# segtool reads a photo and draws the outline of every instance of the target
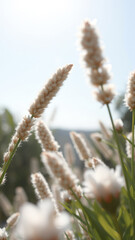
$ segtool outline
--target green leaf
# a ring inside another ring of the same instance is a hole
[[[126,189],[124,188],[126,187],[122,187],[121,190],[122,194],[128,199],[128,194]]]
[[[98,217],[95,212],[90,209],[86,207],[85,208],[86,213],[87,211],[87,216],[88,216],[90,223],[91,221],[92,227],[92,228],[96,228],[95,229],[99,235],[102,240],[109,240],[110,238],[106,232],[103,226],[99,223],[98,218]]]
[[[100,214],[98,217],[98,220],[107,233],[115,240],[121,240],[121,238],[118,232],[117,232],[109,225],[105,219],[106,218],[103,218]]]
[[[126,206],[122,206],[122,211],[123,217],[127,227],[129,227],[131,225],[132,221],[132,220],[126,208],[124,207]]]
[[[130,187],[130,194],[133,200],[135,200],[135,192],[132,185]]]

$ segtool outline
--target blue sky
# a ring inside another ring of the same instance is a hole
[[[105,47],[104,51],[104,55],[112,66],[113,77],[111,81],[116,85],[116,92],[119,94],[125,90],[129,73],[135,69],[135,15],[134,11],[135,7],[135,2],[132,0],[129,1],[123,0],[33,0],[1,0],[0,3],[0,87],[0,107],[7,107],[15,114],[17,121],[24,115],[39,91],[47,80],[58,68],[70,63],[74,64],[72,71],[57,96],[51,103],[43,116],[47,122],[54,108],[57,108],[57,113],[53,125],[53,127],[91,129],[97,127],[99,118],[108,124],[108,115],[105,108],[95,101],[92,95],[93,88],[88,82],[85,72],[80,63],[80,54],[77,48],[77,40],[78,30],[80,26],[85,19],[97,19],[97,26],[103,43]],[[118,116],[114,113],[115,118]]]

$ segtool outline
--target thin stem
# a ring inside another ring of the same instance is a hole
[[[135,143],[134,145],[130,139],[126,137],[127,136],[122,133],[121,136],[126,140],[132,145],[135,147]]]
[[[3,172],[0,178],[0,184],[1,184],[6,173],[10,164],[13,157],[16,151],[18,146],[21,141],[21,139],[19,139],[16,144],[9,158],[8,162],[4,163],[3,167],[1,171]]]
[[[110,104],[106,104],[108,110],[112,125],[114,133],[115,140],[117,145],[120,159],[123,171],[123,173],[125,178],[127,189],[129,190],[128,182],[127,177],[125,171],[124,163],[122,154],[120,146],[119,141],[115,127],[113,119],[109,105]]]
[[[132,113],[132,152],[131,167],[131,171],[132,181],[134,181],[134,130],[135,116],[135,110],[133,110]]]

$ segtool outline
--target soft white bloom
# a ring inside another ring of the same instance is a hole
[[[8,235],[5,228],[0,228],[0,240],[6,240],[8,237]]]
[[[25,203],[20,210],[20,219],[15,229],[15,236],[16,236],[18,240],[19,238],[25,240],[34,240],[38,239],[43,240],[49,240],[53,239],[58,240],[59,238],[60,233],[68,228],[70,219],[68,215],[66,213],[62,213],[59,215],[55,215],[54,207],[53,206],[52,202],[48,199],[40,201],[37,205],[35,205],[31,203]]]
[[[107,202],[111,201],[112,198],[119,198],[119,193],[120,195],[121,188],[124,184],[124,180],[122,176],[121,175],[121,169],[119,165],[117,166],[115,170],[103,165],[99,165],[94,169],[96,170],[87,170],[84,175],[84,181],[83,183],[84,187],[84,191],[87,197],[94,198],[95,198],[100,201],[104,201]]]

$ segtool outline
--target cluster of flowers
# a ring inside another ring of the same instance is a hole
[[[92,201],[96,199],[106,211],[111,214],[115,215],[119,205],[121,188],[125,185],[120,166],[122,159],[120,151],[120,161],[116,146],[114,150],[105,144],[105,140],[111,140],[112,134],[100,121],[101,130],[102,134],[98,133],[91,134],[91,138],[98,149],[98,154],[93,147],[89,147],[85,137],[77,132],[71,132],[70,136],[80,160],[84,161],[85,169],[83,177],[76,175],[72,168],[75,157],[72,152],[72,147],[69,143],[65,147],[65,154],[59,151],[60,146],[54,138],[51,132],[42,120],[38,120],[46,107],[59,90],[71,69],[73,65],[68,65],[59,69],[45,85],[34,102],[29,109],[29,115],[24,117],[22,121],[18,126],[12,139],[7,151],[4,155],[4,163],[0,175],[0,182],[2,185],[7,170],[14,154],[21,141],[25,141],[29,136],[34,125],[37,139],[42,149],[41,160],[53,181],[52,186],[49,185],[41,172],[31,173],[31,182],[38,200],[37,206],[28,202],[26,196],[22,190],[18,189],[16,195],[16,205],[18,204],[19,213],[15,213],[8,218],[6,226],[0,229],[0,240],[12,239],[13,240],[21,239],[26,240],[58,240],[64,237],[65,231],[65,239],[76,239],[71,229],[73,220],[64,210],[63,204],[75,202],[77,198],[82,204],[86,198]],[[81,45],[84,52],[83,59],[86,65],[91,82],[98,90],[95,94],[97,100],[108,107],[114,96],[114,91],[112,85],[108,84],[110,77],[109,69],[102,52],[97,32],[93,22],[85,21],[81,30]],[[128,92],[126,96],[126,103],[131,110],[135,109],[134,94],[135,73],[132,73],[129,80],[128,88]],[[87,234],[84,225],[80,223],[79,205],[76,210],[77,222],[78,227],[82,233],[82,239],[91,239],[91,233]],[[121,120],[117,120],[113,125],[115,134],[123,132],[123,124]],[[133,153],[132,141],[130,136],[127,142],[127,154],[130,159]],[[100,159],[99,152],[108,160],[112,161],[116,167],[110,168]],[[3,200],[3,206],[7,202]],[[0,204],[2,197],[0,194]],[[82,219],[86,217],[82,215]]]

